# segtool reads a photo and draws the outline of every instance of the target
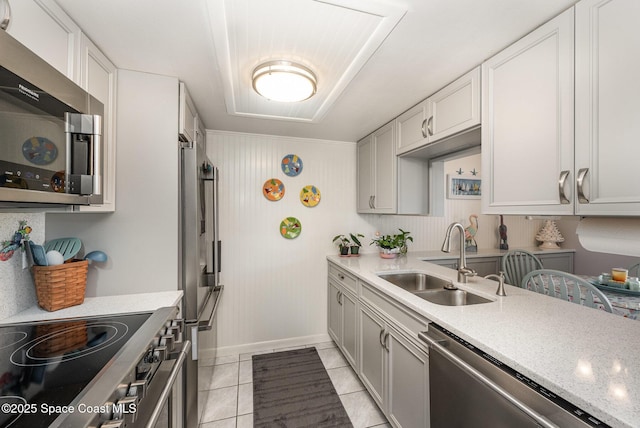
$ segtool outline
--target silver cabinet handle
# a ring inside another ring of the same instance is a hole
[[[442,341],[429,337],[429,331],[425,332],[420,332],[418,336],[423,341],[427,343],[430,349],[440,354],[445,358],[454,364],[464,372],[501,396],[537,422],[541,426],[547,428],[557,428],[557,426],[508,392],[494,382],[461,358],[456,355],[443,346]]]
[[[375,195],[373,195],[372,198],[372,208],[374,209],[376,208],[375,203]]]
[[[369,199],[369,208],[373,209],[372,200],[373,196],[371,195]]]
[[[342,305],[342,293],[343,292],[339,291],[336,293],[336,297],[338,304]]]
[[[338,274],[338,278],[342,281],[344,281],[345,277],[344,275],[340,274]]]
[[[385,329],[381,329],[379,336],[379,342],[382,348],[386,349],[384,342],[384,336],[386,332],[386,330]]]
[[[570,172],[569,170],[563,170],[565,171],[561,171],[558,183],[559,185],[559,193],[560,203],[563,204],[569,204],[570,202],[566,195],[565,188],[565,184]]]
[[[577,180],[577,191],[578,201],[582,204],[588,204],[589,200],[584,194],[583,186],[585,177],[588,172],[589,168],[583,168],[578,171]]]
[[[421,130],[423,138],[427,138],[428,134],[426,128],[427,120],[426,118],[422,121]]]
[[[3,1],[5,9],[4,12],[4,16],[0,21],[0,29],[5,31],[8,27],[11,20],[11,10],[8,1]]]
[[[427,122],[427,131],[429,136],[433,136],[433,131],[432,127],[433,121],[433,116],[430,116]]]
[[[383,338],[383,342],[382,344],[384,349],[388,352],[389,350],[388,344],[389,332],[386,332]]]

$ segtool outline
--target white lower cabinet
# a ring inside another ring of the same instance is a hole
[[[429,408],[428,354],[407,338],[387,320],[366,305],[361,303],[359,312],[360,330],[360,377],[373,398],[385,414],[390,423],[395,427],[430,427]]]
[[[357,298],[331,278],[329,281],[328,306],[328,330],[331,337],[339,347],[352,367],[356,368],[357,358]]]

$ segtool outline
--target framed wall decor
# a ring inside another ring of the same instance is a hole
[[[455,174],[447,174],[447,181],[448,188],[447,197],[450,199],[480,199],[482,189],[480,175],[470,175],[465,174],[461,175]]]

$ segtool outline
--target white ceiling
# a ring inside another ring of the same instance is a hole
[[[377,128],[573,4],[576,0],[206,0],[55,0],[119,68],[175,76],[185,82],[207,129],[211,129],[348,141],[355,141]],[[284,107],[262,99],[251,91],[250,73],[259,63],[285,55],[310,67],[318,74],[318,94],[300,105]]]

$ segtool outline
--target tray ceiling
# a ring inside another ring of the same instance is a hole
[[[310,122],[320,121],[356,75],[380,46],[406,12],[404,8],[375,1],[347,0],[266,0],[258,2],[249,0],[213,0],[208,3],[212,35],[223,86],[225,104],[228,114],[250,117]],[[254,69],[262,63],[281,59],[297,62],[313,70],[318,79],[318,89],[316,95],[307,100],[296,103],[284,103],[271,101],[257,94],[252,87],[251,76]]]

